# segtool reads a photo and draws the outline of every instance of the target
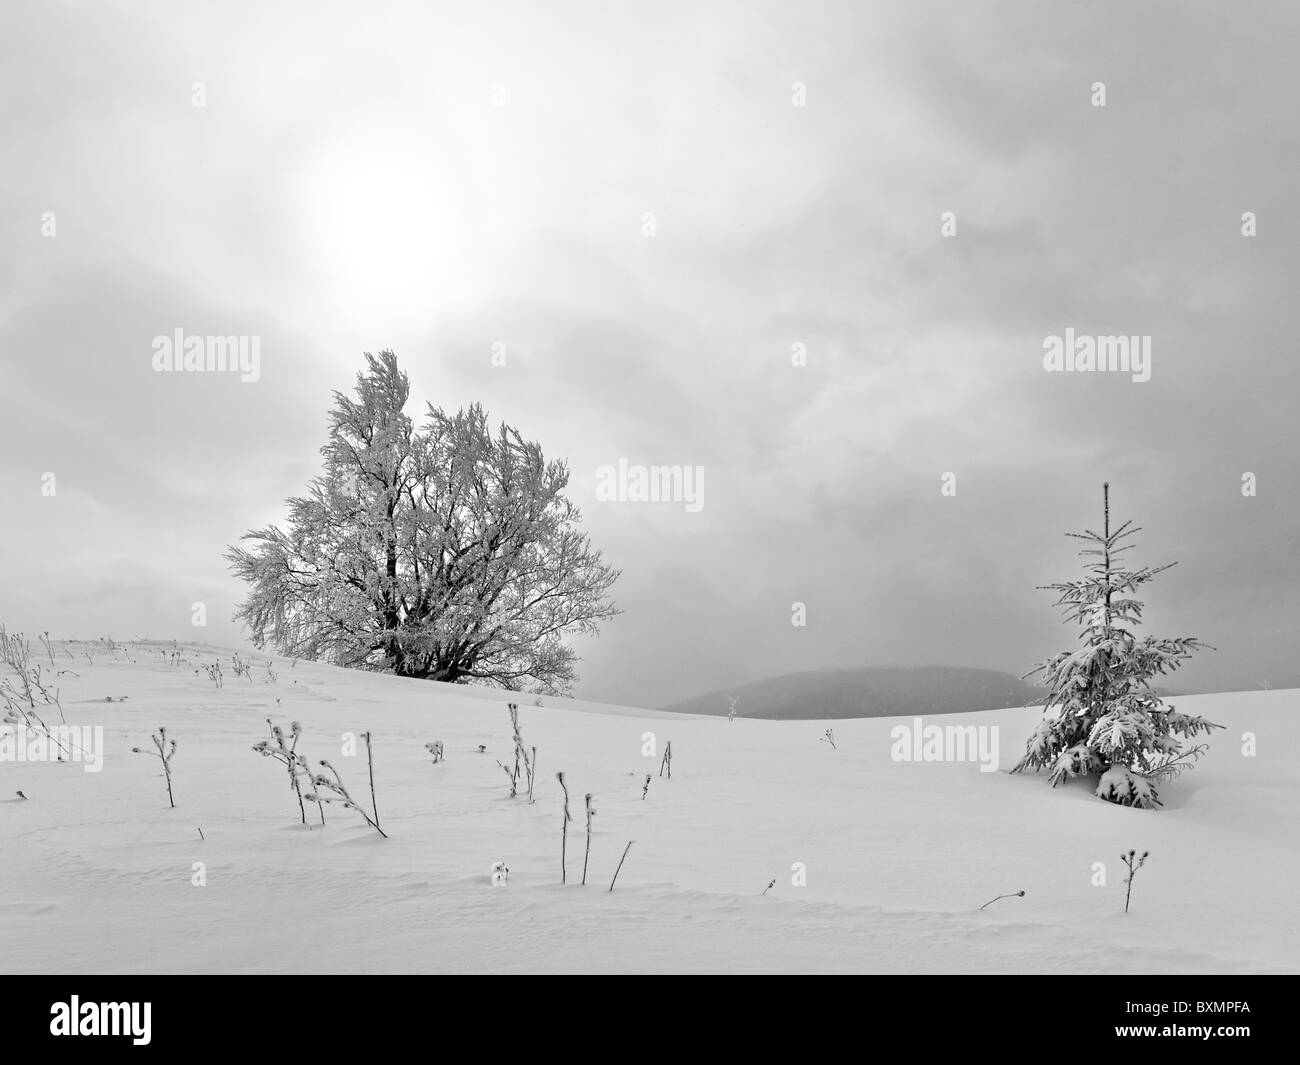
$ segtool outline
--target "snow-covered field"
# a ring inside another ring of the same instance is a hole
[[[1164,789],[1165,809],[1154,813],[1110,806],[1079,787],[1049,788],[1042,777],[1008,775],[1039,712],[1031,708],[936,718],[925,723],[999,725],[1002,772],[982,772],[976,763],[892,761],[894,718],[786,723],[676,715],[561,700],[519,698],[523,737],[539,751],[535,803],[508,797],[512,744],[506,695],[275,659],[278,681],[265,681],[265,656],[254,656],[253,682],[227,673],[221,690],[195,668],[218,655],[213,648],[188,648],[189,665],[167,665],[159,645],[129,645],[134,662],[114,661],[101,645],[66,645],[80,662],[59,665],[80,673],[58,679],[69,725],[104,727],[104,768],[92,774],[76,763],[0,762],[0,969],[6,972],[1187,972],[1294,972],[1300,969],[1300,923],[1293,918],[1300,875],[1300,768],[1284,739],[1298,704],[1295,690],[1185,697],[1174,704],[1223,724],[1198,768]],[[354,758],[341,755],[344,734],[372,730],[381,838],[352,811],[326,806],[327,825],[304,828],[283,768],[250,749],[267,734],[266,718],[304,726],[303,751],[336,764],[353,795],[370,805],[364,743]],[[177,739],[172,810],[158,760],[131,753],[161,724]],[[574,819],[568,830],[568,886],[560,886],[562,797],[555,771],[565,771]],[[1151,851],[1134,884],[1132,912],[1125,916],[1122,850]],[[583,793],[597,808],[585,889]],[[509,883],[494,888],[488,872],[496,860],[509,865]],[[672,741],[672,779],[658,776],[664,742]],[[608,885],[628,840],[635,840],[612,895]],[[442,739],[446,762],[433,766],[424,744]],[[1256,734],[1257,755],[1242,756],[1244,732]],[[1105,863],[1106,887],[1095,886],[1097,862]],[[838,750],[818,739],[832,727]],[[1026,891],[979,910],[991,897]]]

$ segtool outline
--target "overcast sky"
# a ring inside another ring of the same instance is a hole
[[[1146,589],[1151,632],[1198,635],[1217,646],[1171,682],[1190,689],[1300,686],[1297,293],[1300,8],[1293,4],[656,3],[312,3],[4,4],[0,15],[0,620],[53,635],[241,639],[230,617],[242,593],[221,555],[247,529],[276,520],[317,469],[331,390],[350,388],[365,351],[394,348],[412,380],[412,413],[479,402],[572,465],[571,492],[594,542],[624,574],[613,591],[624,614],[581,646],[582,697],[650,706],[796,669],[899,664],[976,665],[1019,673],[1075,638],[1038,585],[1077,573],[1071,530],[1100,525],[1101,482],[1110,480],[1114,511],[1143,525],[1133,562],[1181,561]],[[153,338],[176,331],[260,337],[260,377],[153,372]],[[1151,336],[1151,377],[1045,371],[1044,339],[1065,333]],[[595,471],[618,463],[704,467],[704,506],[598,502]],[[190,627],[193,602],[207,603],[208,628]],[[794,602],[806,603],[807,626],[791,626]]]

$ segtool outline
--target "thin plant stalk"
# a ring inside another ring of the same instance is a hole
[[[610,885],[609,892],[612,893],[616,881],[631,845],[636,841],[630,840],[626,846]]]

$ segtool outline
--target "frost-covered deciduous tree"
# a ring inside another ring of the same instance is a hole
[[[429,405],[425,422],[418,428],[404,412],[410,387],[391,350],[365,356],[369,367],[358,375],[354,398],[335,392],[322,473],[310,482],[305,496],[290,498],[287,528],[269,526],[244,534],[252,549],[232,547],[225,557],[252,589],[234,616],[247,624],[258,647],[270,640],[283,654],[447,682],[480,681],[551,694],[569,691],[575,679],[576,652],[564,642],[567,635],[598,632],[599,623],[619,613],[606,594],[618,576],[579,528],[581,513],[564,495],[569,475],[565,463],[545,460],[540,447],[504,424],[494,432],[479,404],[450,415]]]
[[[1194,637],[1137,637],[1133,630],[1141,624],[1142,603],[1133,596],[1138,588],[1175,563],[1131,570],[1118,557],[1132,545],[1121,543],[1140,530],[1127,521],[1111,532],[1108,485],[1104,488],[1105,523],[1101,535],[1090,530],[1068,535],[1085,541],[1086,575],[1082,579],[1044,586],[1059,593],[1058,605],[1065,608],[1067,619],[1082,626],[1082,646],[1053,656],[1026,676],[1042,673],[1049,692],[1042,718],[1027,742],[1025,755],[1012,771],[1048,769],[1052,786],[1074,776],[1097,777],[1096,795],[1117,804],[1150,808],[1161,805],[1156,786],[1188,769],[1205,750],[1204,745],[1185,746],[1183,741],[1220,727],[1201,717],[1179,713],[1154,693],[1153,679],[1173,670],[1206,644]]]

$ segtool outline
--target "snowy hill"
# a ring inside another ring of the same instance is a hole
[[[1298,693],[1281,691],[1179,698],[1178,707],[1222,722],[1200,767],[1163,791],[1167,808],[1154,813],[1107,805],[1077,786],[1051,790],[1042,778],[1007,775],[1039,711],[1012,709],[943,717],[940,725],[999,727],[1001,772],[984,772],[976,762],[894,761],[902,719],[788,722],[702,717],[521,697],[520,724],[526,744],[537,748],[536,802],[508,797],[512,744],[505,695],[275,659],[274,683],[258,655],[249,680],[226,669],[223,688],[195,669],[214,660],[212,648],[189,649],[187,664],[170,665],[161,646],[131,645],[115,660],[102,649],[58,646],[60,697],[69,725],[103,727],[104,765],[95,773],[74,762],[0,762],[0,944],[4,972],[1126,972],[1293,972],[1300,968],[1300,934],[1291,915],[1300,874],[1300,770],[1284,739]],[[327,805],[323,828],[313,806],[305,828],[283,769],[250,749],[267,735],[266,717],[303,726],[302,751],[334,762],[354,797],[370,808],[365,749],[341,755],[344,733],[372,730],[380,837],[354,812]],[[179,743],[172,769],[177,809],[170,809],[159,760],[130,752],[162,724]],[[1150,850],[1126,916],[1120,851]],[[567,886],[560,886],[562,796],[555,772],[565,771],[574,819],[567,832]],[[582,888],[586,791],[596,804],[587,885]],[[488,870],[499,860],[510,866],[509,883],[494,888]],[[665,742],[672,741],[672,780],[658,774]],[[446,761],[434,766],[424,744],[442,739]],[[612,894],[607,890],[628,840],[634,840]],[[1257,755],[1242,756],[1244,732],[1257,735]],[[1106,864],[1106,887],[1094,886],[1098,861]]]

